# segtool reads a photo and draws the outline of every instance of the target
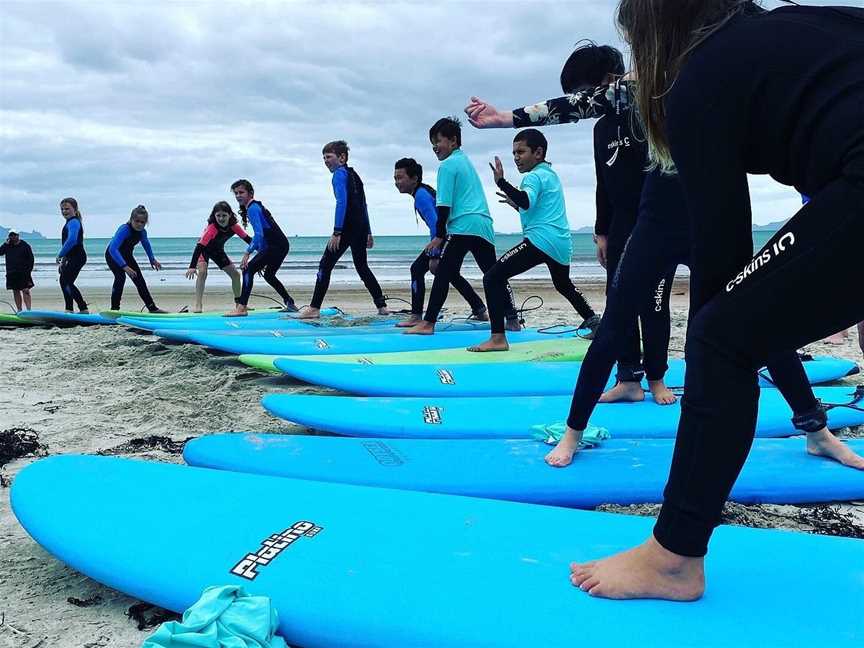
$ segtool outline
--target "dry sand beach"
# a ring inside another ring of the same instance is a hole
[[[0,330],[0,440],[15,436],[31,444],[25,457],[9,457],[12,449],[0,443],[0,647],[30,648],[54,646],[138,646],[164,616],[163,612],[101,585],[64,566],[34,543],[13,517],[9,504],[9,485],[19,471],[39,456],[67,453],[100,453],[179,463],[184,442],[191,437],[215,432],[246,431],[297,433],[302,429],[269,416],[258,402],[268,392],[316,392],[317,388],[255,373],[227,356],[218,356],[191,345],[164,345],[154,338],[117,327]],[[727,506],[727,522],[864,538],[864,502],[847,504],[808,506]],[[534,293],[544,298],[544,308],[526,314],[529,327],[575,320],[568,304],[545,282],[514,282],[520,300]],[[673,295],[672,357],[682,357],[687,310],[686,282],[676,282]],[[337,305],[355,315],[375,312],[366,291],[332,288],[326,305]],[[813,355],[836,355],[863,362],[854,329],[841,347],[815,343],[806,348]],[[191,290],[158,290],[153,290],[159,306],[172,311],[191,303]],[[34,308],[63,308],[59,289],[46,287],[34,291]],[[130,507],[147,507],[155,525],[160,522],[160,502],[148,499],[144,490],[140,500],[128,502]],[[594,308],[602,311],[604,298],[602,285],[582,286]],[[205,308],[230,308],[230,300],[215,291],[206,295]],[[655,514],[657,506],[607,507],[603,509],[633,514]],[[107,292],[88,291],[86,296],[95,307],[107,307]],[[408,298],[405,284],[384,286],[389,295]],[[466,306],[451,294],[448,312],[462,314]],[[127,290],[124,308],[141,307],[130,285]],[[864,374],[845,379],[848,384],[864,384]],[[843,430],[843,434],[862,436],[862,429]],[[390,307],[400,309],[403,305],[393,300]],[[298,303],[309,297],[301,292]]]

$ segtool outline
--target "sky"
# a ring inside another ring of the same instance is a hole
[[[57,237],[62,224],[58,204],[66,195],[78,198],[88,236],[110,236],[138,203],[150,210],[150,236],[194,236],[200,233],[215,201],[233,199],[228,187],[237,178],[248,178],[288,235],[328,235],[332,230],[334,203],[329,173],[322,163],[321,148],[329,140],[346,139],[351,147],[350,162],[364,180],[374,233],[384,235],[423,234],[414,216],[410,197],[397,193],[392,183],[393,163],[401,157],[413,157],[424,166],[424,180],[434,185],[437,162],[428,143],[428,129],[440,116],[460,114],[472,94],[506,110],[560,95],[559,72],[576,41],[585,38],[618,46],[629,55],[613,23],[614,0],[399,2],[281,2],[86,0],[59,2],[3,0],[0,11],[0,224]],[[548,158],[563,180],[571,229],[594,224],[594,181],[591,122],[547,127]],[[463,147],[484,181],[497,232],[519,232],[518,214],[497,202],[488,162],[498,154],[512,183],[519,179],[509,154],[514,130],[476,130],[463,119]],[[751,179],[754,221],[762,224],[789,218],[800,203],[796,192],[764,177]]]

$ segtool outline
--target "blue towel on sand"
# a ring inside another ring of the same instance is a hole
[[[153,634],[144,641],[142,648],[287,648],[285,641],[274,634],[278,624],[277,613],[266,596],[250,596],[239,586],[216,586],[205,589],[200,599],[183,613],[182,621],[164,622]]]

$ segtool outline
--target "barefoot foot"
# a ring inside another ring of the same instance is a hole
[[[660,380],[652,381],[648,381],[649,389],[651,392],[655,402],[660,405],[667,405],[675,403],[677,399],[676,395],[667,387],[662,379]]]
[[[239,304],[237,304],[234,310],[229,312],[224,315],[226,317],[240,317],[247,316],[248,312],[246,307]]]
[[[422,320],[420,322],[409,328],[404,331],[404,334],[421,335],[433,335],[435,332],[435,324]]]
[[[821,430],[813,433],[807,433],[807,452],[812,455],[826,457],[847,466],[861,470],[864,470],[864,458],[854,452],[845,444],[839,439],[834,436],[826,427]]]
[[[320,308],[306,307],[300,311],[298,318],[301,319],[318,319],[320,316]]]
[[[485,308],[482,309],[484,310],[472,313],[471,318],[476,321],[489,321],[488,310]]]
[[[545,460],[547,464],[553,467],[565,467],[571,463],[574,455],[578,452],[583,433],[583,431],[578,431],[567,426],[565,434],[558,443],[554,449],[545,456]]]
[[[409,328],[414,326],[420,322],[422,318],[418,315],[412,314],[407,320],[397,323],[395,327],[405,328]]]
[[[475,352],[482,352],[505,351],[509,351],[509,346],[505,334],[492,334],[490,339],[478,345],[473,345],[467,348],[468,351]]]
[[[699,599],[704,591],[704,558],[685,557],[672,553],[660,545],[653,536],[641,545],[605,559],[586,563],[572,563],[570,579],[572,584],[593,596],[614,599],[661,599],[677,601],[691,601]]]
[[[620,382],[610,389],[602,394],[598,402],[606,403],[619,402],[639,402],[644,400],[644,393],[641,386],[641,383],[633,381],[627,381],[625,382]]]
[[[828,337],[823,340],[824,343],[832,345],[840,345],[844,344],[848,336],[848,330],[843,330],[832,335]]]
[[[505,325],[505,330],[512,332],[517,332],[522,330],[521,322],[517,319],[507,319]]]
[[[385,306],[383,307],[379,307],[377,311],[377,314],[382,316],[386,316],[391,314],[391,311]]]

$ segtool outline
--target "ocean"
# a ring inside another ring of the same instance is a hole
[[[376,236],[374,248],[368,251],[370,266],[381,283],[409,282],[409,267],[429,238],[422,236]],[[135,252],[151,286],[178,286],[191,284],[184,276],[198,237],[151,238],[154,253],[163,266],[162,272],[151,271],[140,245]],[[329,237],[296,237],[290,239],[291,250],[282,267],[280,275],[286,286],[310,287],[314,285],[318,262]],[[597,262],[591,234],[575,232],[572,237],[571,277],[578,286],[580,280],[600,281],[606,272]],[[108,238],[89,238],[84,241],[89,260],[76,283],[82,287],[110,287],[113,277],[104,260],[104,252],[109,242]],[[28,240],[36,260],[33,277],[38,288],[57,283],[56,255],[60,248],[59,239]],[[358,283],[349,252],[345,253],[333,273],[331,283],[336,284]],[[501,254],[521,240],[521,235],[499,234],[496,238],[497,251]],[[475,282],[481,281],[482,274],[469,254],[463,266],[463,276]],[[227,254],[237,263],[242,256],[245,244],[235,237],[226,244]],[[230,285],[228,278],[211,263],[208,285]],[[541,279],[549,277],[545,266],[539,266],[520,276],[525,279]],[[774,232],[753,232],[755,245],[760,248]],[[687,268],[679,267],[679,276],[688,276]]]

